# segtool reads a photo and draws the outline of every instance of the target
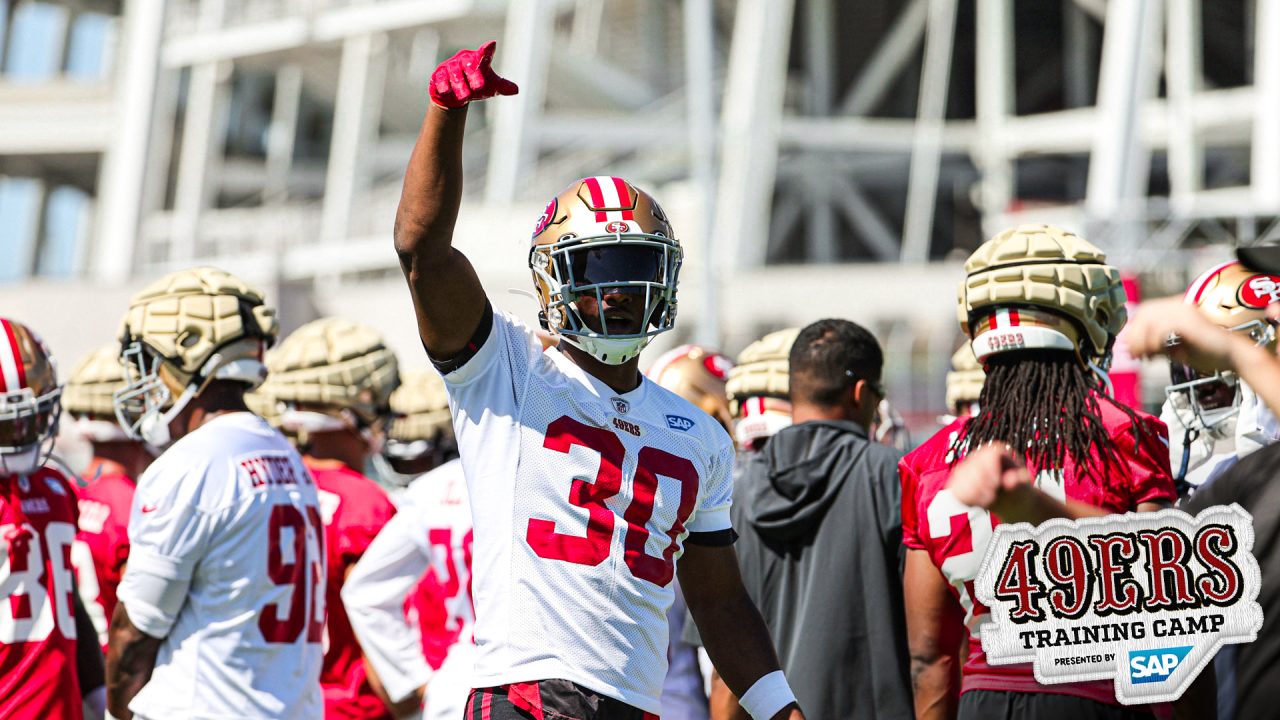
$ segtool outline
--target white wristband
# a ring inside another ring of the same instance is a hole
[[[782,709],[796,700],[783,672],[779,670],[765,675],[757,680],[739,700],[740,706],[755,720],[768,720]]]

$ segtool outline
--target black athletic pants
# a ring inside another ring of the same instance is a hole
[[[957,720],[1152,720],[1153,715],[1146,710],[1099,702],[1071,695],[1051,693],[1011,692],[987,690],[972,690],[962,694],[960,699]]]
[[[649,713],[566,680],[553,679],[472,690],[465,711],[464,720],[659,720],[658,716]]]

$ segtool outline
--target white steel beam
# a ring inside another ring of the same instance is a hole
[[[111,145],[103,157],[98,192],[98,232],[90,270],[97,281],[114,284],[124,282],[129,276],[133,267],[135,240],[138,231],[146,169],[159,52],[163,33],[165,0],[128,0],[124,5],[123,32],[128,41],[119,43],[120,60],[115,73],[116,107]]]
[[[292,165],[302,88],[303,72],[301,66],[295,63],[281,65],[276,71],[273,106],[266,144],[265,178],[263,192],[264,200],[268,202],[283,202],[288,196],[288,178]]]
[[[436,0],[427,3],[420,0],[399,0],[395,2],[360,3],[322,11],[310,16],[300,15],[232,27],[204,27],[195,33],[171,37],[165,41],[162,58],[166,66],[175,67],[268,54],[302,47],[309,44],[338,41],[362,35],[367,35],[455,20],[472,14],[477,9],[475,0]]]
[[[697,329],[698,342],[711,347],[719,347],[722,340],[720,325],[720,275],[721,255],[714,237],[716,186],[716,160],[715,53],[714,6],[712,0],[684,0],[685,92],[688,115],[688,135],[691,178],[694,182],[699,199],[701,225],[698,230],[703,257],[698,260],[702,270],[700,308]]]
[[[1166,0],[1168,8],[1165,63],[1165,69],[1168,103],[1168,155],[1170,186],[1170,201],[1175,212],[1185,209],[1190,200],[1202,187],[1203,168],[1202,147],[1197,134],[1193,114],[1194,95],[1200,90],[1202,69],[1200,0]]]
[[[1095,129],[1086,196],[1086,210],[1094,221],[1108,223],[1117,228],[1121,253],[1136,245],[1139,230],[1134,223],[1148,180],[1151,151],[1142,141],[1139,131],[1140,116],[1139,109],[1145,101],[1154,96],[1160,67],[1155,63],[1158,43],[1160,4],[1154,0],[1129,0],[1109,3],[1103,44],[1097,107],[1098,121]]]
[[[1014,163],[1006,145],[1008,119],[1014,112],[1014,73],[1012,0],[977,0],[976,11],[976,110],[979,142],[975,159],[982,173],[979,189],[984,234],[991,237],[1006,226],[1005,214],[1015,193]]]
[[[928,14],[928,0],[909,0],[908,4],[903,8],[843,100],[841,106],[841,114],[859,116],[869,114],[882,100],[901,71],[914,56],[923,38]]]
[[[368,188],[369,178],[366,152],[375,140],[381,113],[386,66],[387,39],[384,34],[353,36],[344,41],[335,104],[334,122],[326,176],[321,228],[322,242],[335,243],[346,241],[351,231],[351,216],[357,193]]]
[[[738,4],[729,63],[722,116],[721,163],[716,209],[716,235],[738,266],[758,266],[764,263],[767,246],[767,234],[775,177],[794,0],[743,0]]]
[[[1273,214],[1280,210],[1280,47],[1275,40],[1280,30],[1280,0],[1256,0],[1256,32],[1254,44],[1254,97],[1255,101],[1251,163],[1251,180],[1254,198],[1260,212]]]
[[[509,4],[504,41],[499,46],[496,60],[500,74],[516,83],[520,89],[518,95],[496,99],[485,107],[491,114],[493,128],[485,190],[486,201],[506,205],[514,200],[525,169],[536,155],[537,123],[544,103],[551,39],[554,29],[554,8],[550,0],[521,0]]]
[[[209,206],[212,195],[210,166],[218,162],[225,141],[226,107],[231,69],[229,64],[207,63],[191,68],[183,133],[174,196],[174,219],[169,258],[179,262],[189,262],[194,256],[201,213]]]
[[[859,234],[865,246],[871,251],[878,261],[889,262],[898,260],[900,249],[898,235],[883,216],[867,199],[856,182],[842,176],[833,175],[829,178],[832,196],[845,219]]]
[[[834,10],[831,0],[807,0],[804,4],[804,42],[806,78],[805,108],[808,114],[815,116],[827,116],[831,112],[835,64],[833,45],[834,37]],[[808,202],[808,216],[806,226],[808,259],[819,263],[832,263],[838,260],[837,222],[830,194],[821,183],[809,183]],[[826,176],[827,172],[815,172],[812,176]]]
[[[924,263],[928,260],[932,235],[937,189],[956,14],[956,0],[930,0],[915,138],[912,149],[907,195],[906,216],[901,258],[903,262]]]

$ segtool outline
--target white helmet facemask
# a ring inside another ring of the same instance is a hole
[[[29,387],[7,393],[0,391],[0,422],[12,424],[13,443],[0,445],[0,474],[26,475],[33,472],[44,464],[52,452],[57,434],[61,408],[61,386],[37,398]],[[30,442],[22,442],[17,439],[24,436],[30,436]],[[44,427],[38,427],[43,417],[48,417]]]
[[[170,424],[205,386],[207,378],[225,379],[246,383],[251,390],[261,384],[267,375],[265,366],[257,359],[245,358],[224,362],[221,353],[213,353],[176,399],[160,374],[165,358],[140,341],[134,341],[125,348],[121,355],[127,378],[126,385],[113,394],[116,414],[121,427],[130,438],[163,449],[172,442]]]
[[[1255,451],[1280,439],[1280,421],[1245,381],[1240,381],[1238,386],[1239,410],[1234,426],[1235,445],[1237,456],[1242,458]]]
[[[549,246],[533,246],[528,263],[536,278],[550,290],[549,301],[544,309],[548,329],[605,364],[621,365],[637,357],[656,335],[672,328],[676,314],[676,293],[683,252],[678,243],[661,235],[630,232],[565,238]],[[642,326],[637,333],[611,335],[603,314],[599,319],[601,329],[598,333],[588,327],[580,304],[584,298],[594,299],[599,312],[603,313],[605,296],[622,292],[632,295],[642,308]]]

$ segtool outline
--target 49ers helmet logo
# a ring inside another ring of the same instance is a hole
[[[622,221],[614,221],[606,224],[606,232],[618,234],[629,232],[629,227],[627,223]]]
[[[553,198],[548,204],[541,215],[536,222],[532,237],[536,237],[543,232],[546,228],[554,219],[557,208],[557,199]]]
[[[1239,291],[1239,300],[1244,305],[1255,308],[1265,308],[1269,303],[1280,302],[1280,277],[1272,275],[1256,275],[1241,284]]]

